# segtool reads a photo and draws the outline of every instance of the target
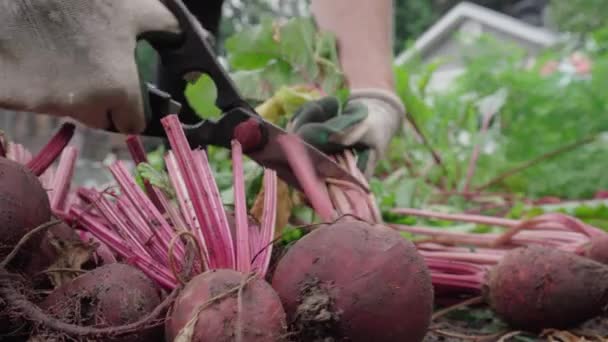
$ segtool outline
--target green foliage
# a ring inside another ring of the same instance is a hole
[[[225,43],[226,55],[232,78],[245,98],[254,103],[260,103],[271,97],[286,85],[303,84],[318,87],[330,94],[338,93],[344,86],[344,78],[338,66],[338,59],[334,37],[330,34],[319,32],[310,17],[292,18],[281,24],[269,18],[263,18],[259,24],[238,32],[228,38]],[[188,98],[198,113],[215,112],[207,106],[216,95],[212,82],[207,78],[202,78],[189,88]]]
[[[320,80],[324,81],[319,86],[328,93],[334,93],[341,87],[343,82],[341,73],[337,67],[338,61],[334,38],[328,34],[318,32],[311,18],[294,18],[281,25],[270,19],[266,19],[259,25],[249,30],[240,32],[226,40],[227,56],[237,82],[243,90],[245,96],[253,100],[262,101],[272,96],[283,85],[305,84],[313,85]]]
[[[605,58],[596,58],[590,75],[584,76],[560,71],[545,77],[539,71],[547,59],[560,60],[572,51],[547,50],[532,67],[527,65],[523,51],[485,37],[463,52],[466,70],[448,90],[429,94],[423,86],[436,65],[424,67],[411,65],[396,69],[398,90],[411,115],[434,150],[442,157],[443,167],[434,166],[429,173],[430,180],[437,185],[443,179],[451,190],[462,190],[473,147],[479,144],[481,152],[476,167],[473,188],[491,180],[499,174],[564,146],[578,142],[590,137],[597,137],[608,129],[608,101],[603,94],[608,84],[608,63]],[[552,195],[567,198],[589,197],[599,188],[608,187],[608,178],[603,170],[608,167],[605,156],[608,148],[599,138],[591,143],[582,145],[569,153],[562,153],[512,176],[498,184],[507,191],[524,193],[532,197]],[[430,163],[429,147],[416,140],[413,134],[409,134],[404,145],[415,165],[426,165]],[[480,134],[480,124],[484,106],[496,100],[500,94],[507,95],[486,134]],[[403,159],[403,151],[394,157]]]
[[[137,171],[141,178],[148,181],[152,185],[163,191],[169,198],[175,198],[175,193],[171,183],[168,175],[166,171],[162,169],[158,169],[149,163],[140,163],[137,167]]]
[[[395,32],[394,47],[395,53],[399,53],[406,47],[407,43],[422,34],[425,30],[429,28],[438,17],[439,13],[434,9],[431,1],[425,0],[397,0],[394,2],[395,26]]]
[[[608,26],[608,19],[605,14],[608,13],[608,3],[604,0],[570,0],[566,1],[560,0],[552,0],[548,8],[549,17],[559,30],[564,31],[578,33],[588,33],[601,28]]]

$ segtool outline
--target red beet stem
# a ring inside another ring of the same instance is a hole
[[[27,167],[37,176],[39,176],[46,171],[47,168],[56,160],[72,138],[75,130],[75,125],[71,123],[64,123],[60,129],[33,159],[27,163]]]
[[[300,183],[305,193],[314,209],[324,222],[331,221],[336,218],[332,203],[325,184],[316,174],[311,160],[302,144],[300,139],[296,135],[287,134],[279,137],[277,141],[287,157],[289,165]]]
[[[157,266],[157,263],[146,256],[135,252],[126,244],[124,240],[111,231],[108,227],[95,216],[90,213],[87,209],[78,208],[77,206],[72,206],[69,211],[71,217],[84,229],[88,231],[114,251],[121,257],[130,263],[135,265],[145,273],[152,279],[156,281],[162,286],[167,289],[174,289],[177,285],[177,281],[174,276]]]
[[[469,262],[448,260],[438,257],[424,256],[425,262],[431,273],[431,277],[433,285],[458,291],[464,289],[479,293],[484,286],[486,274],[489,268]]]
[[[268,270],[273,246],[272,242],[274,235],[276,225],[277,205],[277,176],[275,171],[266,169],[264,175],[264,205],[262,219],[259,236],[256,240],[257,242],[257,246],[254,251],[257,255],[254,261],[254,266],[262,276],[265,276]]]
[[[148,162],[147,156],[144,148],[143,143],[140,137],[135,135],[129,135],[126,140],[126,144],[128,149],[135,164],[136,165]],[[157,209],[162,213],[164,213],[164,208],[156,192],[153,187],[148,180],[144,180],[144,185],[146,193]]]
[[[234,199],[235,206],[234,210],[236,230],[236,246],[237,270],[247,274],[251,268],[251,254],[249,242],[249,226],[248,222],[243,165],[243,159],[241,144],[236,140],[232,140],[233,179]]]
[[[56,213],[63,213],[66,209],[66,204],[74,171],[75,170],[76,160],[79,152],[76,147],[68,146],[63,151],[59,161],[58,166],[53,179],[49,196],[52,210]]]
[[[124,193],[143,218],[145,219],[150,229],[158,238],[158,242],[168,251],[170,242],[175,235],[173,229],[162,215],[156,208],[151,201],[143,192],[139,186],[135,183],[127,170],[121,161],[117,161],[114,165],[110,166],[110,170]],[[185,249],[182,241],[180,240],[175,245],[174,251],[179,259],[183,258],[185,254]]]
[[[207,202],[206,206],[212,215],[214,229],[218,231],[225,248],[224,252],[226,256],[226,261],[232,268],[236,268],[236,256],[232,234],[228,221],[225,209],[223,205],[221,196],[205,151],[200,150],[198,151],[193,151],[195,160],[195,168],[198,174],[202,175],[204,195],[206,193]]]
[[[211,269],[224,268],[235,269],[235,262],[233,245],[231,239],[225,237],[230,237],[230,230],[226,223],[226,227],[220,226],[217,217],[217,212],[214,212],[213,203],[209,198],[211,194],[207,192],[206,181],[203,174],[199,173],[205,169],[200,164],[202,155],[197,158],[196,154],[191,150],[180,122],[176,115],[170,115],[162,119],[162,123],[176,158],[178,167],[184,178],[186,189],[190,197],[199,224],[204,238],[204,243],[207,248],[209,265]],[[223,231],[225,227],[227,232]]]
[[[185,182],[184,177],[178,166],[176,158],[172,151],[169,151],[165,157],[165,162],[170,180],[175,191],[179,207],[186,223],[185,228],[193,234],[202,250],[205,264],[203,265],[205,269],[209,269],[209,252],[203,235],[203,231],[201,228],[189,194]]]
[[[445,244],[461,244],[482,247],[496,247],[500,246],[509,247],[536,244],[551,246],[568,250],[588,243],[589,239],[587,236],[579,233],[564,231],[557,232],[549,230],[529,231],[519,231],[519,233],[503,243],[495,242],[505,234],[492,233],[482,234],[459,232],[453,232],[435,228],[394,224],[389,224],[389,226],[397,230],[419,235],[424,235],[432,237],[432,241]]]

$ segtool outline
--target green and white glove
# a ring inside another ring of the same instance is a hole
[[[359,167],[366,177],[371,177],[379,160],[383,158],[391,140],[401,128],[405,112],[405,107],[399,98],[393,93],[387,91],[374,89],[359,89],[351,91],[351,95],[343,109],[338,98],[331,96],[325,97],[305,104],[295,113],[288,126],[288,130],[298,134],[301,138],[322,151],[329,154],[338,153],[348,148],[355,150],[359,157]]]
[[[2,0],[0,4],[0,78],[0,108],[72,117],[89,126],[97,128],[109,128],[111,123],[121,132],[136,133],[144,129],[144,107],[135,53],[137,38],[152,33],[180,33],[176,17],[158,0]]]

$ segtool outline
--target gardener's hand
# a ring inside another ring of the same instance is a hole
[[[0,0],[0,108],[73,117],[90,126],[98,128],[109,128],[111,123],[121,132],[140,132],[144,127],[144,113],[140,82],[134,54],[137,38],[144,34],[162,32],[179,33],[177,20],[159,0]]]
[[[372,175],[378,161],[384,157],[387,148],[391,140],[400,129],[405,113],[404,106],[398,97],[390,92],[370,89],[352,91],[350,97],[343,109],[336,97],[326,97],[316,101],[307,103],[295,113],[287,129],[297,134],[309,143],[328,154],[339,153],[348,147],[359,151],[359,167],[369,179]]]

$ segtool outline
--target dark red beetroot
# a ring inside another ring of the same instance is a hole
[[[588,257],[593,260],[597,261],[606,265],[608,265],[608,234],[604,234],[600,235],[593,236],[590,242],[585,248],[584,255]]]
[[[24,235],[34,228],[51,220],[51,211],[47,193],[37,177],[24,166],[14,161],[4,158],[0,158],[0,259],[4,259]],[[32,237],[21,251],[35,251],[42,238],[42,234]],[[29,256],[26,252],[22,252],[14,260],[13,266],[18,267],[25,265]]]
[[[487,285],[484,290],[487,301],[498,315],[513,327],[532,331],[548,328],[564,329],[575,326],[605,312],[608,301],[608,266],[574,254],[547,247],[531,246],[516,249],[506,255],[492,270],[489,274]]]
[[[131,323],[139,320],[155,309],[161,300],[160,292],[156,285],[138,269],[122,263],[115,263],[102,266],[87,273],[58,288],[47,297],[39,306],[52,316],[66,322],[84,326],[109,327]],[[161,327],[157,326],[152,328],[140,329],[136,332],[110,339],[104,341],[122,341],[126,342],[149,341],[158,341],[162,335]]]
[[[192,279],[184,288],[175,302],[166,322],[165,329],[167,341],[174,341],[189,321],[196,318],[191,342],[204,342],[237,341],[245,342],[256,341],[262,342],[279,341],[286,333],[285,314],[278,296],[269,284],[262,279],[254,278],[248,280],[244,274],[233,270],[222,269],[205,272]],[[198,318],[194,316],[200,311]]]
[[[412,243],[393,230],[381,225],[373,226],[362,221],[344,220],[312,231],[291,247],[279,262],[273,276],[272,284],[283,302],[291,327],[302,341],[321,340],[325,338],[346,339],[350,341],[422,341],[430,324],[433,307],[433,291],[429,271]]]

